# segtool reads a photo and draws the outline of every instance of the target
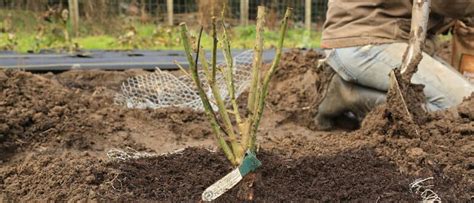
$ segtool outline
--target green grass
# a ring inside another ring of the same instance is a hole
[[[77,43],[81,49],[96,49],[119,50],[129,49],[133,47],[122,46],[119,42],[118,36],[108,35],[90,35],[73,38],[73,42]],[[320,42],[321,32],[315,32],[309,33],[302,29],[290,29],[284,44],[284,48],[299,48],[303,47],[310,48],[316,48],[320,46]],[[253,48],[255,39],[255,27],[248,26],[246,27],[237,27],[232,30],[232,36],[231,43],[233,48],[240,49],[249,49]],[[177,40],[172,46],[167,46],[164,44],[157,44],[149,42],[152,38],[154,27],[151,25],[147,27],[141,26],[147,29],[137,30],[138,34],[135,41],[145,41],[140,44],[139,48],[144,49],[157,49],[161,50],[178,49],[182,49],[181,45]],[[13,51],[24,52],[35,49],[35,33],[21,32],[15,32],[18,44]],[[278,35],[277,31],[271,31],[267,30],[264,34],[265,38],[265,47],[270,48],[276,44]],[[202,43],[204,47],[211,47],[212,39],[207,33],[203,35]],[[8,44],[7,35],[2,33],[0,36],[0,48]],[[172,39],[177,39],[178,35],[175,31],[171,36]],[[56,48],[48,46],[44,46],[43,49]],[[192,32],[197,34],[197,31]]]
[[[179,40],[178,28],[172,28],[171,35],[166,32],[166,27],[160,28],[154,24],[142,24],[137,22],[133,24],[137,33],[128,44],[120,43],[119,38],[127,32],[126,28],[131,26],[129,22],[118,18],[113,20],[107,25],[98,25],[93,22],[85,22],[82,24],[80,36],[72,39],[73,42],[78,44],[81,49],[96,49],[119,50],[130,49],[135,48],[157,50],[165,50],[170,49],[181,50],[182,46]],[[13,19],[14,31],[17,41],[14,51],[21,52],[26,52],[35,48],[35,36],[37,35],[36,28],[38,24],[34,14],[26,11],[9,11],[0,9],[0,19],[4,19],[9,12],[13,13]],[[289,28],[284,46],[286,48],[315,48],[320,46],[321,32],[308,32],[301,28]],[[231,29],[231,39],[232,47],[238,49],[249,49],[253,48],[256,35],[255,26],[238,26]],[[44,43],[39,47],[42,49],[53,49],[66,46],[61,37],[56,37],[51,34],[51,28],[56,25],[44,24],[49,27],[45,34]],[[265,47],[270,48],[277,43],[278,36],[278,32],[273,30],[265,30],[264,34],[265,40]],[[8,38],[6,33],[0,33],[0,50],[8,44]],[[212,39],[208,34],[204,34],[202,41],[203,47],[211,47]],[[198,26],[190,26],[191,33],[197,34]],[[116,31],[105,32],[112,26]],[[0,20],[0,27],[2,26]]]
[[[115,49],[113,48],[117,42],[116,38],[106,35],[100,35],[98,36],[88,36],[74,39],[73,41],[74,41],[79,44],[81,48],[88,49],[105,49],[103,50],[111,49]]]
[[[297,29],[293,28],[293,29],[288,30],[287,37],[285,40],[284,46],[287,48],[292,48],[296,47],[300,48],[302,47],[311,48],[315,48],[320,46],[321,32],[309,32],[304,29]],[[240,26],[233,29],[233,45],[242,48],[252,48],[256,35],[255,26],[248,26],[244,27]],[[265,43],[265,47],[269,47],[276,44],[278,37],[279,33],[275,31],[265,30],[264,35]]]

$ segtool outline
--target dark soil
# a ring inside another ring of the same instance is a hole
[[[210,152],[204,148],[214,148],[214,143],[209,126],[203,114],[185,109],[127,109],[113,104],[113,96],[119,89],[120,83],[130,76],[144,73],[144,71],[110,72],[102,71],[71,71],[58,74],[34,74],[18,71],[0,70],[0,161],[0,198],[4,200],[26,201],[37,200],[98,200],[131,201],[153,200],[158,201],[198,201],[203,190],[231,170],[230,165],[221,152]],[[315,69],[319,56],[315,51],[306,52],[293,50],[283,57],[282,66],[272,82],[272,89],[259,132],[260,151],[257,155],[264,165],[255,172],[256,179],[253,185],[253,200],[278,201],[332,200],[337,201],[420,201],[420,195],[410,193],[408,184],[419,178],[434,177],[433,189],[443,200],[456,201],[470,201],[474,190],[474,96],[468,99],[458,107],[430,114],[428,119],[417,127],[421,136],[408,136],[399,128],[404,122],[393,119],[389,125],[383,105],[371,112],[364,121],[361,129],[350,132],[341,131],[323,132],[310,130],[305,123],[311,121],[318,86],[325,78]],[[161,154],[185,147],[191,147],[179,153],[117,162],[107,159],[106,153],[109,149],[126,147]],[[231,202],[240,201],[236,197],[241,186],[237,186],[217,201]]]
[[[312,200],[332,200],[336,199],[343,200],[413,200],[408,190],[408,184],[413,178],[399,175],[394,164],[390,163],[386,158],[379,158],[373,150],[367,149],[358,149],[358,150],[343,152],[333,156],[308,156],[295,159],[289,159],[264,151],[258,154],[263,164],[258,173],[258,177],[253,187],[254,191],[254,200],[278,201],[287,200],[297,201]],[[176,201],[199,200],[204,189],[231,170],[226,159],[219,153],[214,153],[201,149],[187,149],[183,153],[154,158],[142,159],[124,163],[110,163],[109,166],[120,171],[113,184],[116,191],[112,198],[129,199],[151,199],[160,201],[169,200]],[[236,186],[219,200],[223,201],[234,200],[240,186]],[[382,183],[385,187],[376,187]]]

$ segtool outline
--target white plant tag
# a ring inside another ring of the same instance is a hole
[[[229,190],[241,181],[243,178],[239,170],[239,168],[237,168],[233,170],[228,174],[216,182],[205,190],[202,194],[202,200],[205,201],[212,201],[214,200]]]
[[[202,193],[202,201],[212,201],[214,200],[229,190],[236,185],[242,180],[244,176],[260,167],[261,163],[253,152],[247,151],[243,160],[240,166],[232,171],[209,187]]]

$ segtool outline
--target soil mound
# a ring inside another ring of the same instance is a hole
[[[78,92],[82,94],[92,95],[95,97],[104,98],[108,103],[112,102],[114,97],[116,93],[120,90],[121,82],[126,80],[127,78],[141,74],[145,74],[149,72],[143,70],[137,69],[130,69],[132,70],[120,71],[86,70],[74,70],[68,71],[58,74],[49,74],[43,75],[52,80],[56,80],[65,88]]]
[[[143,74],[151,73],[143,70],[130,69],[122,72],[94,70],[90,71],[69,71],[49,77],[53,80],[56,80],[69,90],[76,92],[84,96],[103,99],[104,107],[108,108],[117,109],[124,113],[124,128],[128,131],[132,131],[139,128],[146,133],[155,134],[163,134],[170,132],[174,137],[176,141],[200,139],[208,138],[211,132],[204,113],[200,112],[196,112],[190,109],[171,108],[159,109],[127,109],[120,106],[113,105],[113,100],[117,92],[119,92],[122,82],[130,77]],[[177,71],[171,74],[178,74]]]
[[[54,75],[50,74],[40,75],[18,71],[0,70],[0,123],[0,148],[2,152],[2,159],[6,158],[8,153],[13,154],[18,148],[59,147],[86,150],[102,151],[112,147],[123,147],[128,146],[137,149],[144,149],[142,145],[156,150],[157,146],[166,142],[182,142],[196,139],[201,140],[209,137],[211,131],[203,114],[187,109],[181,109],[173,108],[156,110],[148,109],[127,109],[113,104],[113,97],[120,87],[121,82],[131,75],[146,73],[142,71],[111,72],[105,71],[72,71]],[[157,141],[149,141],[155,136]],[[162,151],[173,150],[167,147]]]
[[[83,95],[62,86],[58,81],[30,73],[6,70],[0,72],[0,96],[1,100],[0,105],[0,134],[3,138],[0,142],[2,152],[2,160],[8,154],[20,147],[29,147],[33,148],[44,147],[60,147],[78,149],[93,149],[97,146],[107,143],[106,137],[119,131],[123,130],[124,112],[119,109],[110,108],[110,103],[101,96]],[[127,140],[119,140],[125,144]]]
[[[417,176],[433,176],[452,181],[457,180],[458,184],[470,190],[474,189],[474,184],[472,184],[473,168],[474,159],[471,157],[474,153],[474,121],[473,117],[474,111],[474,99],[473,95],[460,105],[451,109],[431,113],[428,115],[431,119],[424,123],[418,126],[420,136],[408,136],[398,133],[397,125],[390,126],[386,123],[398,122],[387,120],[387,107],[384,105],[379,106],[366,117],[360,130],[354,133],[359,133],[365,136],[371,137],[378,142],[375,147],[378,152],[384,156],[389,157],[399,166],[399,170],[405,174],[411,174]],[[408,132],[413,134],[416,132]]]
[[[319,60],[324,57],[324,52],[313,50],[303,50],[295,49],[288,52],[283,55],[279,67],[275,73],[270,85],[270,89],[267,103],[271,105],[271,110],[283,113],[287,116],[284,122],[294,122],[304,126],[309,125],[312,121],[313,114],[315,113],[316,109],[314,105],[318,96],[317,88],[324,78],[321,78],[320,70],[317,68]]]
[[[106,185],[105,179],[107,174],[113,174],[113,171],[106,169],[103,165],[100,160],[86,152],[78,153],[73,151],[67,152],[47,151],[36,153],[29,153],[23,161],[19,161],[14,165],[2,168],[0,172],[1,183],[0,188],[3,194],[0,196],[0,200],[10,202],[39,200],[46,201],[68,200],[73,201],[92,199],[96,199],[99,197],[97,193],[102,184]]]

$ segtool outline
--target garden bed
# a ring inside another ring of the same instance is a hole
[[[130,76],[147,73],[138,69],[122,72],[108,71],[69,71],[58,74],[34,74],[20,71],[0,70],[0,148],[1,152],[0,185],[1,197],[5,200],[146,200],[171,201],[199,200],[204,189],[230,171],[230,165],[221,152],[216,152],[210,128],[204,114],[190,110],[173,108],[154,110],[127,109],[113,104],[114,95],[119,91],[121,82]],[[295,51],[285,54],[271,85],[268,105],[262,120],[259,137],[260,146],[258,156],[264,165],[256,171],[256,180],[252,187],[254,200],[277,201],[329,200],[412,201],[421,200],[419,194],[410,193],[409,184],[419,178],[434,177],[432,189],[444,200],[471,200],[474,189],[474,96],[459,106],[445,111],[430,114],[427,122],[420,127],[420,137],[412,138],[397,134],[396,128],[387,130],[383,116],[383,106],[376,109],[368,116],[359,130],[351,131],[338,130],[329,132],[313,131],[310,125],[316,95],[316,87],[325,77],[315,69],[320,55],[313,51]],[[160,154],[172,152],[185,147],[192,147],[179,152],[123,161],[111,160],[106,156],[108,150],[132,148],[137,151]],[[238,201],[239,185],[217,200],[228,201]]]

